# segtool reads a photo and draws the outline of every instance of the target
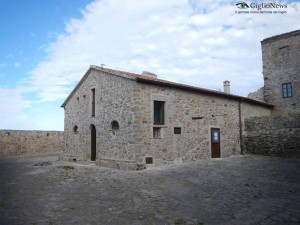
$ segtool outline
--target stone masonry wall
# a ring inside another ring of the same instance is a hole
[[[300,30],[265,39],[261,42],[262,48],[263,65],[264,85],[264,97],[266,102],[275,106],[274,113],[278,114],[295,113],[300,113],[300,43]],[[282,92],[282,83],[292,83],[292,97],[284,98]]]
[[[225,157],[241,153],[240,144],[239,111],[239,102],[234,100],[167,87],[138,83],[134,80],[91,69],[90,73],[65,106],[65,151],[61,158],[65,160],[91,160],[91,125],[96,126],[96,165],[119,169],[135,169],[138,164],[145,164],[146,157],[152,157],[155,165],[172,161],[191,161],[211,157],[210,134],[210,128],[220,128],[221,138],[221,156]],[[241,102],[242,122],[248,117],[270,115],[271,109]],[[165,101],[165,125],[153,125],[153,107],[154,101]],[[95,116],[91,116],[91,97],[93,88],[95,88],[96,104]],[[159,127],[161,131],[161,138],[153,138],[153,127]],[[110,127],[113,120],[119,122],[119,130],[115,131]],[[181,134],[174,134],[174,127],[181,127]],[[78,131],[74,132],[74,126],[78,126]]]
[[[136,111],[134,111],[138,126],[136,132],[141,138],[141,144],[136,153],[137,162],[144,163],[147,156],[152,157],[155,164],[176,160],[185,161],[192,161],[202,159],[211,158],[210,128],[220,128],[221,152],[221,157],[226,157],[241,153],[240,144],[239,111],[238,101],[188,91],[171,88],[145,84],[140,84],[136,87],[135,94],[138,98]],[[244,119],[253,116],[270,115],[270,109],[242,102],[241,104],[242,124]],[[165,124],[161,126],[153,125],[153,101],[165,101]],[[161,131],[162,139],[157,139],[153,138],[153,127],[161,127]],[[174,134],[174,127],[181,127],[181,134]],[[192,119],[199,117],[203,119]]]
[[[261,102],[265,102],[264,97],[264,88],[262,87],[257,90],[257,91],[249,93],[247,97],[251,99],[253,99]]]
[[[63,153],[63,131],[36,131],[14,130],[0,130],[0,157],[3,156],[29,155],[34,154],[57,153]]]
[[[245,124],[244,146],[247,153],[256,154],[268,155],[291,156],[300,156],[300,114],[291,114],[287,115],[280,115],[276,116],[260,117],[250,118],[246,119]]]
[[[134,130],[135,126],[134,121],[133,108],[137,107],[134,102],[136,97],[133,91],[136,82],[133,82],[129,79],[92,70],[86,79],[65,107],[65,147],[64,154],[61,158],[67,160],[91,160],[91,125],[96,126],[96,163],[101,166],[109,167],[119,169],[132,169],[136,164],[135,152],[136,146],[139,142],[138,135],[134,135]],[[91,109],[92,94],[91,89],[95,88],[95,116],[92,116]],[[113,131],[110,124],[115,120],[119,125],[119,130]],[[76,134],[73,130],[74,126],[78,126],[78,131]]]

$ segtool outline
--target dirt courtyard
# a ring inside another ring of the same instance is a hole
[[[132,225],[155,224],[196,225],[239,225],[300,224],[300,158],[283,158],[260,156],[239,156],[215,160],[203,160],[188,164],[170,164],[139,171],[119,171],[97,167],[92,162],[73,163],[58,161],[58,156],[18,157],[0,158],[0,225],[12,225],[16,224],[29,225],[95,224]]]

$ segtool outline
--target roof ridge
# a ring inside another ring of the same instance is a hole
[[[221,97],[227,97],[233,99],[235,99],[241,101],[245,100],[245,101],[254,103],[269,107],[273,107],[272,105],[245,97],[238,95],[230,94],[219,91],[214,90],[200,87],[198,86],[194,86],[187,84],[176,82],[165,80],[164,79],[152,78],[138,74],[125,71],[118,70],[101,67],[93,65],[90,65],[90,67],[83,77],[62,105],[63,108],[74,93],[84,81],[88,75],[91,69],[94,69],[100,71],[118,76],[123,77],[134,80],[137,82],[153,84],[158,85],[168,86],[170,87],[177,88],[209,94],[217,95]]]
[[[90,68],[96,69],[101,71],[111,73],[117,75],[124,76],[135,77],[133,78],[141,76],[140,74],[129,72],[121,70],[112,69],[110,68],[100,67],[95,65],[91,65]]]
[[[218,91],[206,88],[204,88],[187,84],[176,82],[166,80],[157,78],[155,79],[144,76],[140,74],[137,74],[129,72],[112,69],[91,65],[91,69],[92,68],[105,72],[111,73],[115,75],[126,77],[133,78],[138,82],[143,82],[155,84],[165,85],[169,85],[174,87],[192,90],[197,91],[199,91],[210,94],[215,94],[220,96],[238,99],[243,100],[250,101],[254,103],[261,103],[264,105],[272,106],[271,105],[263,102],[251,99],[250,98],[234,94],[228,93],[226,93],[222,91]]]

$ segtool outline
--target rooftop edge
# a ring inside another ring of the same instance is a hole
[[[267,43],[281,39],[287,38],[289,37],[296,36],[300,35],[300,30],[297,30],[293,31],[277,35],[267,38],[263,39],[261,42],[262,44]]]

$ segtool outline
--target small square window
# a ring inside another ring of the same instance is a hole
[[[146,157],[145,160],[146,164],[153,164],[153,157]]]
[[[161,128],[154,127],[153,130],[153,138],[157,139],[161,138]]]
[[[174,127],[174,134],[181,134],[181,127]]]
[[[292,84],[290,83],[283,83],[282,86],[282,94],[283,98],[293,97],[292,96]]]

